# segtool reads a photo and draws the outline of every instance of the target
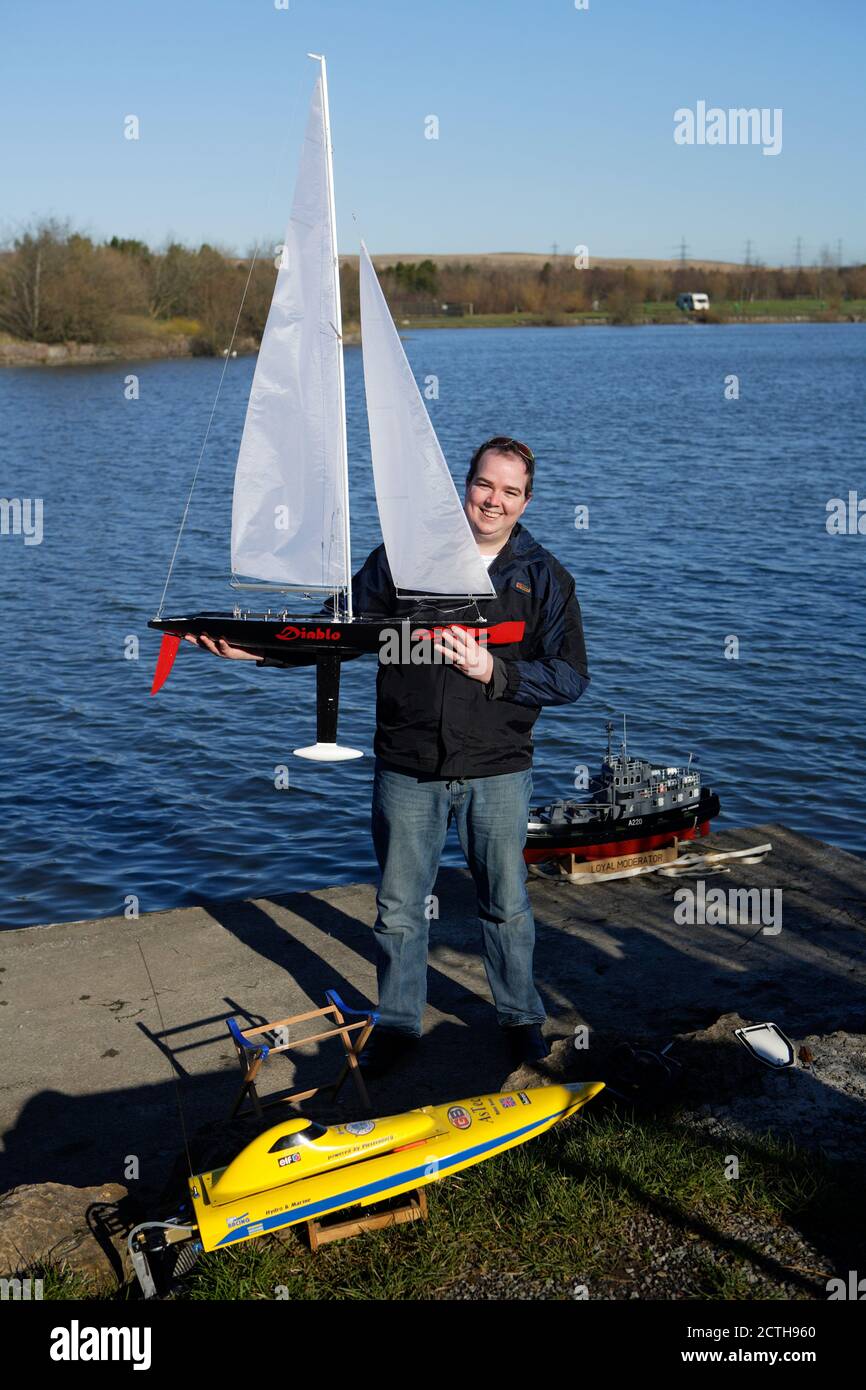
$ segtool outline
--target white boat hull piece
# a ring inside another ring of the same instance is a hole
[[[363,751],[353,749],[333,743],[323,742],[317,742],[316,744],[293,750],[294,756],[317,762],[339,762],[364,757]]]

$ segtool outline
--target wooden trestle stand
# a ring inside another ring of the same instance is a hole
[[[312,1218],[306,1222],[311,1252],[315,1253],[322,1245],[356,1236],[365,1233],[419,1220],[426,1220],[428,1213],[426,1189],[420,1188],[405,1193],[389,1202],[386,1209],[347,1219],[344,1212],[335,1213],[333,1217]]]
[[[378,1019],[375,1010],[360,1011],[348,1008],[334,990],[327,990],[326,996],[328,1003],[325,1007],[242,1030],[233,1017],[226,1022],[235,1046],[243,1081],[229,1117],[234,1119],[248,1097],[256,1116],[262,1117],[265,1109],[278,1104],[284,1105],[310,1098],[322,1090],[331,1090],[335,1098],[348,1075],[352,1075],[361,1103],[365,1110],[371,1110],[369,1097],[358,1062],[358,1056],[367,1042]],[[335,1082],[291,1093],[281,1092],[262,1102],[255,1085],[267,1057],[333,1038],[341,1040],[345,1053],[343,1066]],[[318,1018],[332,1018],[334,1027],[289,1041],[289,1029],[299,1024]],[[346,1016],[354,1017],[357,1022],[346,1022]],[[285,1036],[285,1041],[271,1041]]]

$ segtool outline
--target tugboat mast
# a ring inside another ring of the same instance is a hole
[[[609,774],[608,778],[607,797],[607,801],[612,813],[616,803],[615,782],[615,775],[613,766],[612,743],[612,739],[613,723],[609,719],[606,723],[607,741],[607,765]]]

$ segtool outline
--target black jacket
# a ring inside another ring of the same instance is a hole
[[[507,620],[526,623],[522,640],[509,645],[488,647],[495,663],[492,678],[486,686],[446,664],[379,664],[377,680],[377,725],[374,753],[388,766],[409,774],[452,778],[488,776],[524,770],[532,764],[532,729],[542,705],[576,702],[589,682],[581,616],[573,579],[552,554],[539,545],[519,522],[488,570],[498,597],[479,602],[479,610],[490,625]],[[478,625],[473,610],[444,599],[419,609],[417,600],[397,600],[384,546],[378,546],[353,578],[353,602],[356,615],[394,614],[397,618]]]

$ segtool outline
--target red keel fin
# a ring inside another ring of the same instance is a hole
[[[182,639],[179,635],[171,633],[164,633],[162,639],[150,694],[152,696],[158,693],[167,680],[171,670]]]

